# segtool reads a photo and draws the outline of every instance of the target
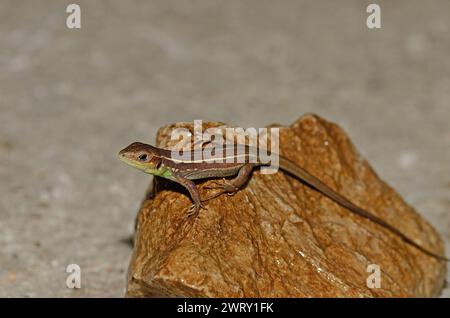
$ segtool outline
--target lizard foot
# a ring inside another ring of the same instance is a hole
[[[201,208],[206,209],[208,209],[201,203],[193,203],[189,209],[188,208],[187,214],[187,218],[191,218],[192,217],[197,218],[198,215]]]
[[[221,195],[222,193],[226,193],[229,195],[234,195],[238,190],[239,192],[239,188],[234,185],[228,181],[224,178],[223,177],[223,182],[221,183],[214,181],[213,182],[214,185],[210,186],[206,186],[203,188],[210,189],[218,189],[222,190]]]

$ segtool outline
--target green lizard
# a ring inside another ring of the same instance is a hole
[[[252,170],[256,167],[264,165],[254,152],[250,151],[250,147],[245,146],[246,150],[242,152],[236,151],[229,155],[224,155],[221,162],[217,162],[217,158],[207,158],[195,152],[203,150],[191,151],[187,159],[179,159],[172,155],[172,151],[155,147],[144,143],[134,142],[119,152],[119,159],[132,166],[147,173],[173,181],[181,185],[187,189],[194,203],[188,213],[197,214],[200,208],[205,208],[202,203],[225,193],[233,194],[243,187],[250,177]],[[371,213],[357,206],[304,169],[285,157],[278,155],[280,169],[303,181],[329,198],[352,212],[377,224],[387,229],[411,245],[428,255],[440,260],[449,261],[446,257],[432,252],[418,244],[393,226]],[[224,179],[223,184],[211,188],[217,188],[222,189],[219,193],[202,201],[196,184],[192,180],[211,178],[226,178],[224,177],[237,176],[229,182]]]

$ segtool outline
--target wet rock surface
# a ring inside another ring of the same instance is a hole
[[[394,234],[368,220],[353,214],[298,180],[282,172],[264,176],[256,169],[246,187],[233,196],[223,195],[207,203],[207,210],[201,210],[198,219],[186,219],[186,212],[191,203],[187,193],[178,185],[156,178],[152,190],[142,204],[138,217],[134,251],[129,270],[127,297],[171,296],[186,297],[379,297],[437,296],[442,288],[446,270],[445,264],[430,257],[405,243]],[[314,115],[305,115],[290,126],[280,128],[280,153],[306,169],[353,202],[393,225],[418,243],[438,253],[444,254],[443,241],[434,229],[390,187],[379,178],[367,162],[356,150],[348,137],[340,127]],[[176,127],[193,128],[187,124],[180,123],[163,127],[158,133],[157,144],[162,147],[170,146],[170,131]],[[380,267],[381,288],[369,288],[367,283],[371,263]],[[219,126],[221,123],[206,123],[204,127]],[[212,190],[201,189],[201,195],[205,196]],[[199,182],[200,188],[212,181]]]

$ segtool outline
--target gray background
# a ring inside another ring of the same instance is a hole
[[[365,27],[367,1],[209,1],[75,1],[81,5],[82,26],[81,30],[68,30],[65,25],[67,1],[0,1],[0,296],[124,296],[126,270],[132,248],[125,242],[132,232],[134,219],[150,177],[123,165],[116,158],[116,152],[134,140],[153,142],[158,128],[167,123],[197,119],[222,121],[245,127],[260,127],[274,122],[289,124],[306,112],[314,112],[343,126],[359,149],[381,176],[393,186],[435,226],[447,241],[447,254],[450,254],[450,57],[450,1],[375,1],[382,6],[382,30],[370,30]],[[82,271],[82,289],[70,290],[65,287],[65,267],[71,263],[80,264]]]

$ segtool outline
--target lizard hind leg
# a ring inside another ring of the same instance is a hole
[[[207,189],[218,189],[222,190],[219,195],[225,193],[229,194],[230,195],[234,195],[239,189],[238,187],[234,185],[233,180],[231,181],[226,180],[228,179],[223,178],[221,183],[217,181],[212,181],[212,185],[205,186],[204,188]]]
[[[240,169],[237,176],[233,180],[229,181],[224,178],[222,184],[214,180],[214,185],[210,186],[206,186],[203,188],[210,189],[219,189],[220,191],[207,198],[202,200],[202,202],[208,201],[217,197],[225,193],[231,196],[235,194],[246,184],[253,169],[253,164],[245,164]]]

